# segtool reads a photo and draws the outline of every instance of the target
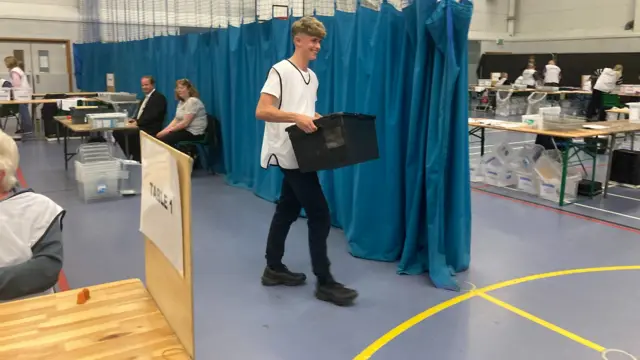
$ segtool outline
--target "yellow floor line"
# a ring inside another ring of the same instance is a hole
[[[636,271],[640,270],[640,265],[630,265],[626,266],[613,266],[594,268],[570,269],[537,274],[527,276],[498,283],[481,288],[472,292],[465,293],[437,305],[414,316],[392,329],[369,345],[359,354],[354,357],[353,360],[364,360],[369,359],[379,350],[407,330],[430,317],[442,311],[459,303],[470,299],[482,294],[504,288],[532,281],[556,277],[579,274],[622,271]]]
[[[422,321],[440,312],[457,304],[465,301],[478,295],[476,292],[469,292],[462,295],[458,296],[434,306],[402,323],[378,339],[359,354],[352,359],[355,360],[363,360],[370,359],[372,355],[385,345],[410,328]]]
[[[606,348],[593,342],[583,338],[571,332],[549,322],[535,316],[510,304],[496,298],[483,292],[476,292],[477,296],[481,297],[491,302],[520,316],[570,339],[594,350],[600,353],[606,350]]]

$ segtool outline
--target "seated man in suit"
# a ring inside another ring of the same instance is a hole
[[[141,86],[145,97],[139,108],[138,113],[131,121],[136,123],[139,129],[153,136],[162,130],[167,110],[167,102],[165,96],[155,89],[155,79],[151,76],[144,76],[141,80]],[[141,153],[140,146],[139,133],[136,129],[135,131],[114,131],[113,134],[115,139],[123,150],[126,156],[131,158],[136,161],[141,161]],[[128,142],[129,154],[126,154],[126,146],[125,137],[128,138]]]

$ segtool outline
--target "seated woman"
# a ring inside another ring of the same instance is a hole
[[[19,155],[15,140],[0,130],[0,302],[35,295],[52,293],[62,267],[63,257],[62,232],[62,221],[65,211],[53,201],[46,197],[28,190],[16,190],[16,173],[19,163]]]
[[[173,146],[182,141],[195,141],[204,139],[207,126],[207,116],[204,104],[199,98],[198,92],[188,79],[181,79],[176,82],[175,96],[178,101],[177,109],[175,117],[168,126],[157,134],[156,137],[169,145]]]

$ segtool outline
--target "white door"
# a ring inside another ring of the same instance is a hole
[[[33,71],[34,77],[33,81],[34,87],[34,93],[63,93],[71,91],[69,87],[69,76],[67,66],[67,59],[66,44],[36,43],[31,43],[31,56],[33,64]]]
[[[25,72],[33,89],[33,73],[31,43],[13,42],[0,42],[0,57],[2,61],[0,65],[0,78],[10,80],[8,70],[4,64],[4,58],[8,56],[14,56],[23,62]]]

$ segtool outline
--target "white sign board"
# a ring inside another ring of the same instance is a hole
[[[106,81],[107,87],[115,87],[115,77],[113,73],[107,73],[106,76]]]
[[[152,140],[145,138],[141,138],[142,170],[142,185],[140,231],[156,245],[182,276],[184,275],[183,238],[180,186],[176,159],[172,157],[169,151]]]

